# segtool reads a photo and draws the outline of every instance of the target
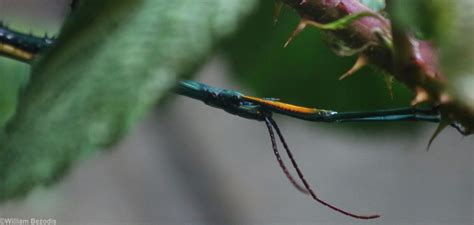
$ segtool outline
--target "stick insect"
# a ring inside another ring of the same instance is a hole
[[[271,115],[278,114],[308,121],[332,123],[352,122],[397,121],[420,121],[438,123],[441,121],[441,116],[436,107],[432,108],[422,109],[410,107],[404,108],[362,112],[341,112],[305,107],[289,104],[270,98],[261,98],[245,95],[236,91],[209,86],[195,81],[184,80],[178,82],[174,90],[177,94],[199,100],[210,106],[221,109],[231,114],[248,119],[264,122],[268,131],[274,154],[278,163],[284,174],[293,186],[302,193],[308,195],[317,202],[333,210],[348,216],[358,219],[374,219],[379,217],[379,215],[361,215],[355,214],[337,207],[321,199],[314,191],[309,183],[305,178],[279,127]],[[29,64],[35,60],[36,56],[45,50],[54,47],[55,39],[44,37],[38,37],[14,31],[0,23],[0,55],[20,61]],[[282,144],[289,159],[297,175],[298,180],[293,177],[284,162],[278,149],[276,136]],[[451,125],[460,131],[463,130],[455,124]]]

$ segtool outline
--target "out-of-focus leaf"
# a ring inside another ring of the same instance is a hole
[[[396,0],[394,1],[390,1],[391,7],[391,13],[393,20],[399,26],[412,31],[420,38],[425,39],[436,39],[446,34],[447,30],[452,25],[453,11],[449,10],[453,4],[456,4],[456,1],[437,0]]]
[[[26,84],[29,73],[29,69],[28,66],[22,63],[0,57],[0,130],[4,130],[3,129],[5,125],[14,115],[17,107],[18,101],[18,94],[22,88]]]
[[[369,110],[405,106],[409,104],[409,92],[401,85],[394,83],[394,100],[392,100],[386,86],[383,75],[369,68],[364,69],[345,80],[339,82],[338,78],[348,70],[355,61],[355,57],[337,57],[325,44],[321,37],[321,32],[313,28],[308,28],[295,38],[287,48],[283,48],[284,43],[298,23],[299,18],[296,13],[285,8],[277,25],[272,26],[272,17],[273,9],[270,3],[265,2],[260,5],[260,10],[247,20],[237,35],[226,43],[228,54],[238,80],[253,90],[259,97],[275,97],[287,102],[308,106],[344,111]]]
[[[56,46],[34,65],[30,82],[21,98],[16,116],[8,125],[0,141],[0,201],[23,194],[36,185],[47,184],[60,177],[71,166],[72,162],[93,152],[98,148],[104,148],[115,142],[155,104],[157,100],[163,97],[174,84],[179,75],[189,72],[208,54],[217,38],[229,33],[237,26],[238,19],[252,9],[255,0],[234,1],[230,0],[185,0],[177,1],[155,0],[84,0],[79,2],[78,10],[68,19]]]
[[[439,38],[439,43],[441,50],[441,59],[443,68],[447,71],[447,76],[453,76],[469,74],[474,77],[474,45],[473,41],[474,37],[474,1],[466,0],[460,0],[454,1],[449,5],[450,6],[445,8],[446,13],[453,15],[451,18],[450,26],[443,27],[444,31],[444,35]]]
[[[385,0],[361,0],[362,3],[370,8],[375,11],[380,11],[384,9],[386,5]]]
[[[468,0],[459,0],[457,1],[449,1],[450,5],[443,10],[450,15],[452,15],[450,25],[443,27],[445,32],[438,42],[440,46],[441,62],[443,71],[451,82],[451,87],[452,91],[460,95],[459,98],[464,104],[470,106],[473,111],[474,109],[474,31],[474,1]]]

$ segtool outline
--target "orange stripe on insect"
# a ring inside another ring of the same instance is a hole
[[[312,114],[318,111],[317,109],[304,107],[289,104],[281,102],[268,100],[250,96],[243,96],[244,99],[263,104],[264,105],[269,106],[286,111],[299,113],[306,114]]]
[[[17,48],[13,46],[8,44],[4,44],[0,43],[0,54],[4,54],[8,56],[10,56],[24,60],[28,61],[29,60],[33,59],[34,55],[30,53]]]

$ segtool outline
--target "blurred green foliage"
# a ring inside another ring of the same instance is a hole
[[[308,106],[343,111],[349,111],[368,110],[408,106],[411,95],[405,87],[395,82],[393,88],[394,99],[392,101],[384,79],[384,75],[374,69],[366,68],[343,81],[337,79],[349,69],[355,61],[355,57],[342,58],[335,55],[324,43],[321,32],[313,28],[308,28],[295,38],[287,48],[283,48],[284,43],[298,23],[299,19],[298,15],[290,9],[285,8],[277,25],[272,25],[273,8],[270,3],[266,2],[260,4],[259,10],[249,17],[236,35],[226,42],[225,53],[229,57],[237,79],[255,92],[256,95],[266,97],[276,97],[287,102]],[[395,124],[390,124],[384,123],[384,126],[398,126]]]
[[[17,107],[19,94],[21,90],[26,84],[28,80],[30,70],[28,66],[22,63],[11,60],[6,58],[0,57],[0,81],[0,130],[2,130],[7,123],[14,115]]]
[[[25,194],[34,186],[48,184],[61,177],[73,162],[100,149],[113,144],[155,104],[167,94],[179,77],[191,71],[211,52],[213,45],[218,39],[234,30],[240,18],[253,9],[255,0],[232,1],[216,0],[197,1],[193,0],[170,1],[160,0],[84,0],[79,2],[79,8],[68,19],[55,48],[45,53],[32,67],[32,73],[30,81],[20,96],[16,113],[0,137],[0,201]],[[12,81],[15,85],[9,86],[2,81],[9,89],[2,90],[5,96],[2,104],[7,112],[1,121],[6,121],[16,107],[15,94],[22,82]],[[13,79],[14,73],[10,69],[0,68],[2,78]]]
[[[413,32],[417,35],[418,38],[427,39],[436,39],[445,35],[448,27],[452,26],[453,11],[449,10],[456,1],[436,0],[397,0],[397,1],[390,1],[391,13],[397,26],[400,26]]]

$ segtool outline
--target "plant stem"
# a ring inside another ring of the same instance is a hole
[[[439,66],[438,59],[438,54],[434,45],[428,41],[418,40],[408,33],[391,24],[391,21],[379,14],[381,18],[366,17],[360,19],[349,25],[346,29],[334,31],[324,31],[338,42],[342,42],[345,46],[355,49],[362,49],[357,53],[367,58],[369,63],[392,75],[415,93],[413,104],[428,102],[433,105],[438,105],[444,119],[461,124],[469,132],[474,130],[474,106],[458,99],[455,93],[447,88],[448,84]],[[319,23],[328,23],[342,18],[348,15],[363,12],[377,13],[361,3],[357,0],[282,0],[285,4],[297,11],[301,18]]]

